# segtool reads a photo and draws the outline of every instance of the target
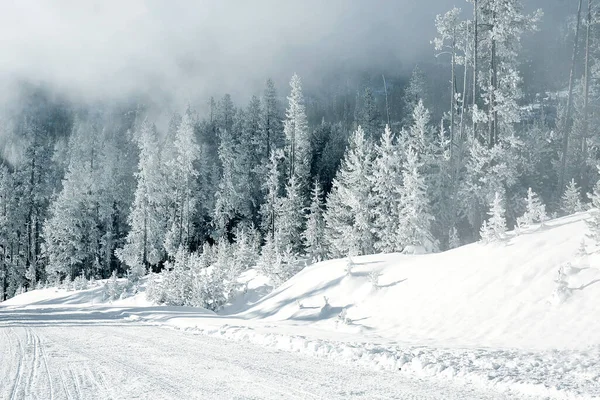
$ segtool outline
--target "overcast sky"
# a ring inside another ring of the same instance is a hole
[[[352,68],[372,67],[409,69],[416,60],[432,53],[430,41],[434,33],[433,20],[436,14],[444,12],[454,5],[469,8],[465,0],[209,0],[3,0],[0,4],[0,82],[6,84],[21,79],[47,83],[63,92],[94,99],[128,95],[137,91],[148,92],[186,101],[201,96],[229,92],[235,95],[260,90],[266,77],[272,76],[279,82],[297,72],[307,79],[341,65]],[[565,0],[534,0],[542,5]]]

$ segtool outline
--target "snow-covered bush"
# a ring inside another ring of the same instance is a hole
[[[116,271],[113,271],[111,276],[104,285],[103,296],[105,300],[112,301],[116,300],[120,298],[122,293],[123,293],[123,289],[119,283],[117,276]]]
[[[84,275],[82,274],[81,274],[75,278],[73,282],[73,286],[74,290],[84,290],[88,288],[88,282]]]
[[[381,275],[380,271],[374,270],[370,272],[368,276],[369,281],[373,287],[374,289],[378,289],[379,285],[379,279]]]
[[[565,273],[565,266],[561,266],[558,271],[557,276],[555,280],[556,286],[553,292],[552,299],[553,303],[557,305],[562,303],[566,301],[570,297],[572,292],[568,285],[567,276]],[[571,265],[567,264],[567,269]]]
[[[239,288],[238,278],[240,271],[240,265],[234,257],[234,247],[223,239],[215,246],[203,246],[203,253],[189,253],[181,248],[178,252],[173,263],[167,263],[164,271],[149,280],[147,288],[147,296],[149,300],[170,305],[183,306],[201,307],[216,311],[226,304]]]
[[[70,274],[67,274],[63,281],[62,280],[61,288],[65,290],[69,291],[73,290],[73,283],[71,279]]]
[[[346,275],[346,276],[350,276],[352,275],[352,271],[355,264],[354,263],[351,256],[350,255],[347,257],[347,261],[345,269]]]
[[[345,308],[338,314],[338,318],[336,322],[339,323],[346,325],[350,325],[352,322],[352,321],[347,315],[347,309]]]

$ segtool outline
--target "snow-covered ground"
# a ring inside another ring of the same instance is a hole
[[[125,387],[127,375],[149,373],[120,392],[100,388],[98,393],[120,398],[138,391],[143,398],[155,396],[162,381],[168,382],[163,396],[186,397],[207,385],[206,398],[277,398],[345,398],[352,397],[375,398],[439,398],[600,398],[600,259],[588,238],[585,256],[578,251],[586,232],[583,213],[547,222],[546,227],[535,227],[501,243],[468,245],[445,253],[429,255],[374,255],[351,260],[335,260],[312,265],[265,297],[269,283],[253,270],[243,276],[249,290],[218,315],[202,309],[152,306],[141,294],[108,304],[102,302],[101,287],[77,292],[49,289],[30,292],[0,304],[0,329],[13,346],[1,350],[14,362],[0,363],[0,397],[44,392],[51,382],[53,393],[85,397],[82,387]],[[555,282],[559,268],[569,263],[561,284]],[[261,376],[240,378],[242,369]],[[32,363],[34,373],[18,367],[23,363]],[[218,381],[229,390],[217,395]],[[56,363],[59,373],[44,365]],[[230,362],[232,370],[219,378]],[[51,378],[43,378],[46,369]],[[289,392],[284,391],[289,378]]]

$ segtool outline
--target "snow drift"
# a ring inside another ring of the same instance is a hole
[[[595,250],[590,239],[586,239],[585,212],[572,216],[556,219],[541,226],[535,226],[517,236],[512,232],[505,241],[487,244],[476,243],[438,254],[422,255],[376,255],[355,258],[351,264],[348,259],[327,261],[308,267],[239,316],[245,318],[287,322],[299,325],[309,324],[317,328],[358,333],[370,339],[387,339],[395,343],[441,347],[498,347],[528,349],[581,349],[600,344],[600,258],[596,255],[578,255],[582,240],[587,240],[586,253]],[[565,266],[567,298],[560,302],[555,301],[557,271]]]

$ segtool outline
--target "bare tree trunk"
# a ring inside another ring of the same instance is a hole
[[[592,6],[593,0],[588,0],[587,25],[586,37],[585,58],[584,87],[584,110],[582,140],[580,168],[581,168],[580,174],[582,179],[582,184],[584,188],[588,185],[585,172],[585,165],[587,157],[587,139],[589,127],[589,100],[590,78],[589,74],[590,66],[590,49],[592,22]]]
[[[459,136],[460,142],[464,141],[464,124],[466,105],[467,101],[468,73],[468,65],[469,61],[468,57],[469,55],[466,49],[465,51],[464,69],[462,99],[460,121],[460,131]],[[469,21],[467,21],[467,28],[465,33],[467,37],[465,41],[466,42],[468,41],[469,29]]]
[[[563,140],[562,147],[561,168],[559,178],[558,193],[561,193],[565,185],[566,171],[570,132],[571,128],[571,120],[573,105],[573,91],[575,71],[580,29],[582,6],[582,0],[579,0],[576,29],[573,49],[568,92],[567,106],[565,119],[563,125]]]
[[[474,18],[473,53],[473,91],[472,106],[473,111],[475,110],[478,92],[477,87],[478,61],[478,0],[474,0]],[[473,131],[474,139],[476,136],[476,120],[473,116]]]
[[[495,143],[495,110],[495,104],[496,78],[497,74],[496,65],[496,43],[495,39],[492,39],[491,51],[490,66],[490,88],[488,110],[488,144],[489,148],[493,147]]]
[[[452,43],[451,76],[451,92],[450,115],[450,127],[451,145],[453,146],[455,142],[455,109],[456,83],[455,73],[456,55],[456,29],[454,29],[453,34]]]
[[[383,81],[384,85],[385,95],[386,105],[387,123],[388,126],[390,126],[390,119],[389,108],[388,97],[387,86],[385,78],[386,77],[382,74]]]

